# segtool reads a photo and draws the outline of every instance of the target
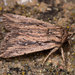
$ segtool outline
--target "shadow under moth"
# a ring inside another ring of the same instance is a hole
[[[36,52],[47,50],[51,49],[51,51],[47,57],[46,56],[45,62],[46,60],[49,56],[60,48],[61,48],[61,52],[62,52],[63,59],[64,59],[63,50],[61,47],[62,47],[63,43],[67,40],[68,34],[67,30],[66,29],[59,26],[54,25],[43,21],[31,18],[26,18],[28,17],[18,15],[10,14],[3,14],[4,18],[4,23],[5,29],[9,32],[7,33],[6,34],[4,38],[1,42],[0,45],[0,57],[4,58],[8,58],[22,55]]]

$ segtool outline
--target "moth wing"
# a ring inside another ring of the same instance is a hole
[[[35,40],[31,41],[33,40],[29,38],[25,38],[25,36],[19,35],[16,33],[12,32],[10,34],[9,32],[1,43],[1,47],[0,50],[1,50],[0,54],[1,52],[0,57],[4,58],[8,58],[22,55],[36,52],[50,49],[53,49],[57,47],[58,49],[60,46],[60,44],[50,43],[51,42],[47,43],[46,41],[42,40],[40,42],[40,38],[38,41],[33,41]],[[43,37],[46,39],[47,39],[47,37]],[[36,38],[33,39],[38,40]],[[14,35],[13,36],[13,34],[14,34]],[[17,37],[16,35],[17,34]],[[16,36],[16,37],[15,38],[15,36]],[[29,39],[29,40],[28,41],[28,39]]]
[[[5,28],[8,30],[10,30],[10,32],[6,34],[6,35],[1,43],[0,52],[0,57],[4,58],[8,58],[22,55],[36,52],[50,49],[59,48],[61,45],[62,37],[61,39],[63,30],[61,27],[52,25],[48,23],[38,20],[30,18],[26,18],[24,17],[23,21],[21,18],[23,17],[19,16],[21,20],[17,19],[16,18],[14,15],[11,14],[11,17],[10,14],[5,16],[8,18],[7,23],[6,25],[5,23]],[[14,16],[14,18],[12,17]]]
[[[50,24],[48,23],[43,21],[32,18],[27,17],[19,15],[9,14],[4,14],[2,15],[6,18],[4,20],[6,21],[4,22],[5,24],[6,29],[9,30],[7,29],[11,30],[12,29],[16,29],[21,28],[25,26],[35,25],[39,26],[50,27],[51,28],[52,27],[56,27],[54,26],[56,25]],[[60,27],[58,27],[56,26],[58,28]]]

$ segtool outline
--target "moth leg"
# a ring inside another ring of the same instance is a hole
[[[63,61],[65,61],[64,53],[63,48],[61,48],[61,52]]]
[[[71,46],[71,41],[69,39],[68,42],[69,46]]]
[[[59,48],[54,48],[47,56],[44,60],[42,65],[44,65],[47,60],[51,54],[57,51],[58,49]]]

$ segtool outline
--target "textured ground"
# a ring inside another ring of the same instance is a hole
[[[75,75],[75,59],[74,61],[75,55],[75,35],[72,39],[71,37],[70,43],[71,41],[71,47],[66,44],[64,45],[65,47],[65,54],[66,62],[66,66],[64,66],[61,56],[60,51],[58,51],[52,55],[51,56],[47,62],[46,63],[44,67],[41,66],[42,63],[44,59],[47,55],[49,52],[50,51],[45,51],[32,54],[21,56],[9,59],[4,59],[0,58],[0,75]],[[72,3],[63,4],[59,1],[60,2],[56,2],[58,3],[53,5],[54,4],[49,5],[48,2],[44,3],[39,3],[34,6],[30,7],[29,6],[25,6],[21,5],[23,6],[16,5],[12,8],[6,8],[6,7],[2,10],[1,6],[0,8],[0,14],[4,13],[8,13],[8,12],[16,14],[24,15],[28,17],[32,17],[35,18],[49,22],[53,24],[60,25],[64,27],[67,27],[69,30],[70,31],[74,32],[75,30],[75,5]],[[6,32],[1,22],[1,16],[0,19],[0,41],[2,40],[5,35]]]

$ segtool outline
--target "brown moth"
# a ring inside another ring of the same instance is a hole
[[[59,26],[58,26],[45,22],[35,19],[31,18],[26,18],[28,17],[18,15],[10,14],[3,14],[4,18],[4,22],[5,28],[8,32],[9,31],[5,36],[0,45],[0,57],[4,58],[8,58],[22,55],[36,52],[47,50],[51,49],[51,51],[49,55],[50,55],[54,52],[58,50],[60,47],[61,49],[61,47],[67,38],[68,37],[68,33],[67,30]]]

